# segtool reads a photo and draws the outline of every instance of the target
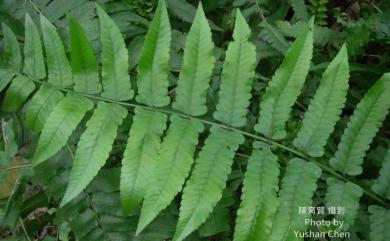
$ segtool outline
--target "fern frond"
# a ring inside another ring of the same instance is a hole
[[[238,9],[236,15],[235,28],[233,34],[234,41],[230,43],[226,53],[226,56],[223,68],[218,103],[216,107],[216,110],[213,115],[215,119],[235,127],[241,127],[245,125],[247,120],[246,119],[247,109],[251,95],[251,90],[253,79],[255,74],[256,50],[253,44],[250,43],[248,39],[251,33],[249,27],[241,13]]]
[[[243,184],[240,207],[238,210],[234,235],[234,241],[247,241],[251,240],[266,241],[272,226],[272,220],[277,208],[277,194],[278,188],[279,165],[277,161],[277,156],[272,153],[268,148],[261,150],[254,150],[248,161],[247,169],[244,176]]]
[[[368,211],[370,214],[369,218],[370,222],[370,231],[369,238],[370,236],[370,241],[387,241],[390,236],[390,210],[379,206],[373,205],[372,205],[368,207]]]
[[[297,98],[304,83],[309,67],[312,55],[313,41],[312,26],[313,28],[313,19],[311,19],[306,29],[301,36],[297,38],[287,53],[281,65],[276,71],[266,90],[266,91],[260,104],[260,115],[258,123],[254,126],[256,131],[274,139],[283,139],[286,135],[285,124],[289,117],[291,109]]]
[[[196,162],[193,172],[184,189],[180,209],[179,219],[173,241],[181,241],[200,226],[210,214],[222,196],[223,189],[225,188],[228,175],[230,172],[235,152],[239,145],[243,143],[244,139],[242,135],[238,133],[232,132],[217,128],[213,128],[210,135],[208,136]]]
[[[366,152],[369,148],[369,146],[386,116],[390,107],[390,73],[386,73],[371,87],[357,106],[352,115],[339,144],[338,149],[334,157],[330,161],[331,166],[344,174],[353,175],[358,175],[362,173],[362,169],[361,165]]]
[[[65,53],[64,47],[61,39],[59,35],[56,30],[55,26],[49,22],[49,21],[45,16],[41,15],[40,18],[42,31],[44,42],[46,57],[46,61],[48,72],[48,82],[58,87],[68,87],[73,84],[72,73],[71,67]]]
[[[169,8],[170,13],[171,13],[183,21],[188,23],[192,23],[196,21],[195,20],[194,16],[196,16],[196,10],[194,6],[186,1],[180,0],[167,0],[168,10]],[[201,2],[198,3],[201,4]]]
[[[59,151],[66,143],[72,133],[84,116],[87,111],[93,108],[93,103],[88,99],[75,94],[69,94],[61,100],[55,107],[48,117],[43,127],[33,159],[33,165],[35,166],[51,157]]]
[[[161,136],[166,127],[166,115],[156,112],[135,108],[135,113],[126,148],[124,153],[122,162],[121,179],[120,185],[122,206],[124,214],[128,214],[133,210],[138,207],[142,200],[151,178],[154,174],[153,172],[156,164],[158,155],[157,155],[160,148]]]
[[[307,227],[304,223],[304,219],[309,218],[309,214],[298,214],[299,207],[306,207],[311,206],[313,193],[316,189],[316,182],[321,174],[321,170],[315,163],[307,162],[297,158],[295,158],[289,161],[284,178],[282,180],[282,185],[279,197],[279,208],[273,221],[273,224],[268,241],[274,241],[295,240],[296,237],[294,232],[305,231]]]
[[[3,61],[5,66],[11,68],[13,73],[17,73],[21,70],[22,66],[22,58],[19,44],[13,31],[6,24],[2,23],[3,39],[3,48],[4,52],[2,57],[2,61]]]
[[[86,129],[80,138],[75,155],[67,189],[61,202],[61,207],[78,195],[90,182],[94,178],[109,156],[114,140],[117,134],[118,127],[126,116],[127,114],[127,110],[121,106],[116,104],[103,102],[102,101],[97,103],[97,107],[92,116],[86,124]]]
[[[137,70],[138,72],[137,79],[138,77],[138,94],[136,97],[137,102],[145,104],[149,106],[160,107],[168,105],[170,100],[167,94],[168,82],[168,67],[169,53],[171,38],[171,31],[170,24],[166,7],[165,0],[160,0],[156,12],[147,32]]]
[[[74,80],[75,84],[74,89],[78,92],[90,94],[96,94],[101,92],[102,87],[99,81],[98,72],[98,66],[96,62],[96,58],[93,51],[85,32],[81,26],[74,17],[70,16],[68,18],[70,40],[71,58],[71,66]]]
[[[281,31],[270,24],[266,21],[263,21],[260,25],[264,27],[261,31],[258,36],[270,45],[276,50],[281,53],[284,54],[286,53],[290,46],[290,43],[286,40]]]
[[[139,234],[158,214],[162,210],[168,206],[178,192],[180,192],[192,165],[195,148],[198,142],[198,136],[204,127],[198,120],[187,120],[175,115],[171,117],[171,123],[167,135],[161,145],[161,149],[157,158],[159,161],[148,188],[147,188],[142,208],[137,230]]]
[[[129,72],[128,52],[122,35],[118,27],[115,23],[100,6],[96,4],[96,8],[98,13],[100,25],[100,36],[102,48],[101,58],[102,70],[102,79],[103,89],[102,96],[113,100],[124,101],[133,98],[134,93],[131,87]]]
[[[3,46],[3,51],[0,65],[0,92],[7,87],[7,86],[12,80],[15,75],[20,72],[22,65],[22,60],[19,43],[18,43],[15,35],[13,32],[6,24],[2,23],[2,27],[3,39],[2,38]]]
[[[180,73],[176,91],[176,98],[172,105],[176,109],[189,115],[196,116],[204,114],[207,112],[206,101],[206,92],[208,88],[215,60],[214,53],[214,45],[212,41],[211,31],[206,18],[204,14],[201,2],[200,1],[193,23],[186,39],[186,43],[183,61],[183,65]]]
[[[14,112],[18,110],[23,104],[27,99],[31,93],[35,90],[35,84],[29,79],[25,76],[21,75],[17,75],[12,81],[5,95],[2,106],[2,110],[8,112]]]
[[[26,126],[33,130],[36,133],[40,132],[47,118],[58,102],[63,98],[63,94],[59,91],[53,88],[46,86],[41,86],[40,88],[34,95],[29,102],[25,114],[25,120]]]
[[[390,199],[390,149],[388,149],[386,156],[383,162],[382,167],[380,170],[378,178],[372,186],[372,190],[376,193],[388,199]]]
[[[337,219],[344,221],[342,229],[345,230],[349,230],[354,223],[357,213],[359,206],[359,200],[363,193],[363,190],[358,186],[350,182],[344,182],[331,177],[330,176],[327,180],[328,189],[325,198],[327,207],[340,207],[345,208],[345,213],[336,215]]]
[[[320,25],[325,25],[326,23],[327,13],[328,9],[326,5],[328,4],[329,0],[308,0],[308,9],[316,18],[316,23]]]
[[[108,241],[108,240],[104,235],[103,231],[99,228],[99,224],[97,222],[95,213],[90,209],[87,209],[80,212],[77,218],[74,218],[69,224],[69,226],[76,236],[77,237],[81,239],[79,240],[97,240]]]
[[[39,79],[43,79],[46,75],[45,65],[43,57],[43,53],[41,41],[40,34],[37,27],[33,21],[28,13],[26,13],[25,18],[25,31],[24,54],[24,65],[23,72],[33,79],[37,80]]]
[[[14,73],[7,68],[5,67],[1,67],[0,65],[0,91],[1,91],[7,87],[8,85],[12,80],[14,76]]]
[[[340,115],[345,102],[348,88],[349,71],[347,50],[345,44],[336,56],[328,66],[321,79],[319,87],[305,114],[302,125],[296,137],[293,142],[295,146],[309,155],[317,157],[322,156],[324,152],[324,147],[330,135],[333,131],[336,123]]]
[[[302,20],[307,21],[309,17],[308,11],[307,10],[306,5],[304,0],[290,0],[291,7],[292,7],[297,18]]]

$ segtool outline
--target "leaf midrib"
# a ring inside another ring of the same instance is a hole
[[[73,90],[56,86],[46,82],[39,80],[32,80],[39,84],[49,86],[61,91],[69,93],[74,93],[87,98],[94,100],[105,101],[103,102],[113,103],[130,108],[134,108],[138,107],[143,109],[171,115],[174,114],[187,119],[197,120],[207,125],[212,126],[219,127],[223,129],[232,131],[238,133],[255,140],[272,145],[279,148],[291,153],[298,157],[302,158],[310,162],[317,164],[320,168],[334,176],[339,179],[345,181],[347,180],[359,186],[363,189],[365,195],[376,201],[382,205],[390,208],[390,204],[385,201],[380,197],[369,190],[365,188],[341,174],[331,167],[315,159],[310,157],[303,153],[293,148],[291,148],[274,140],[259,135],[259,133],[252,133],[221,123],[214,122],[213,120],[208,120],[204,118],[192,116],[175,111],[176,110],[160,107],[153,107],[140,104],[134,102],[130,103],[130,102],[119,101],[89,94],[76,92]]]

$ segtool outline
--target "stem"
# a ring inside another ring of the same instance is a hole
[[[24,233],[28,241],[32,241],[31,238],[30,238],[28,233],[24,225],[24,224],[23,220],[19,217],[19,222]]]
[[[188,115],[171,110],[147,106],[135,103],[131,103],[127,102],[117,101],[89,94],[77,93],[81,96],[92,99],[102,101],[113,103],[120,105],[129,107],[134,108],[142,108],[146,110],[155,111],[171,115],[177,115],[184,118],[189,119],[197,120],[209,126],[215,126],[224,129],[239,133],[245,136],[261,142],[269,144],[279,148],[296,155],[296,156],[311,162],[315,163],[319,166],[325,171],[338,178],[344,181],[348,181],[357,185],[360,186],[339,173],[331,167],[310,157],[303,153],[293,148],[284,145],[273,140],[251,133],[223,124],[211,121]],[[390,204],[385,201],[373,193],[361,187],[364,192],[364,194],[380,203],[385,206],[390,207]],[[57,89],[61,91],[74,93],[74,91],[69,89],[63,88],[58,87],[43,81],[37,80],[33,80],[33,81],[43,85],[49,86],[53,88]]]
[[[31,164],[26,164],[22,165],[14,166],[6,168],[1,168],[0,171],[6,171],[18,169],[31,167],[33,165]]]

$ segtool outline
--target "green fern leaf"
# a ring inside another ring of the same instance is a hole
[[[384,161],[383,162],[381,170],[380,168],[379,176],[375,182],[372,186],[372,190],[379,195],[385,197],[390,200],[390,149],[388,149],[387,154]]]
[[[247,120],[246,119],[247,109],[251,95],[252,82],[255,74],[256,50],[253,44],[252,44],[247,40],[250,36],[250,29],[240,11],[237,10],[235,26],[233,34],[234,41],[228,47],[222,73],[222,77],[219,94],[219,100],[214,113],[214,118],[229,125],[236,127],[241,127],[245,125]]]
[[[264,27],[259,34],[259,37],[269,44],[276,50],[285,55],[290,46],[290,44],[285,38],[282,32],[277,28],[270,24],[266,21],[263,21],[261,24],[262,27]]]
[[[145,104],[150,106],[159,107],[168,105],[170,100],[167,94],[168,82],[168,65],[169,53],[171,38],[171,30],[167,11],[165,3],[165,0],[160,0],[152,22],[150,24],[149,29],[145,37],[144,45],[142,51],[137,70],[138,70],[138,94],[136,98],[137,102]]]
[[[301,36],[297,38],[287,53],[281,65],[276,71],[266,90],[266,91],[260,104],[260,115],[258,123],[255,127],[256,131],[274,139],[281,139],[286,136],[285,125],[286,121],[288,120],[291,109],[299,94],[304,82],[309,69],[310,61],[312,56],[313,40],[312,28],[314,19],[312,17],[306,29]]]
[[[144,110],[140,108],[136,108],[132,127],[130,131],[128,141],[122,162],[121,179],[120,185],[122,206],[125,215],[126,215],[139,206],[145,194],[145,191],[149,185],[157,160],[157,155],[160,148],[161,136],[166,127],[166,115],[158,112]]]
[[[369,218],[370,222],[370,231],[369,238],[370,236],[370,241],[387,241],[390,236],[390,210],[385,208],[374,205],[368,206],[368,210],[370,214]]]
[[[211,31],[203,11],[202,4],[200,3],[189,33],[187,37],[183,61],[183,65],[179,77],[178,84],[176,90],[176,98],[172,106],[178,110],[189,115],[196,116],[205,114],[207,112],[206,101],[206,92],[208,88],[215,60],[214,53],[214,45],[212,41]]]
[[[305,1],[303,0],[290,0],[291,6],[293,9],[297,18],[306,21],[308,20],[309,16],[306,6]]]
[[[58,152],[66,143],[72,133],[84,116],[87,111],[93,108],[93,103],[88,99],[75,94],[69,94],[59,102],[55,107],[48,117],[43,127],[33,159],[33,165],[36,166],[49,158]]]
[[[96,58],[87,37],[85,32],[75,18],[70,15],[68,19],[69,23],[70,46],[71,52],[71,64],[73,76],[75,84],[74,89],[79,92],[90,94],[95,94],[100,93],[101,89],[101,85],[99,81],[98,72],[98,67],[96,62]]]
[[[357,106],[346,128],[339,144],[338,149],[334,157],[330,161],[331,166],[344,174],[353,175],[358,175],[362,173],[362,169],[361,165],[366,152],[369,148],[369,146],[379,128],[387,115],[390,104],[390,73],[386,73],[371,87]]]
[[[9,83],[11,82],[14,76],[14,74],[10,69],[6,68],[0,66],[0,91],[1,91],[6,88]]]
[[[266,241],[272,226],[272,220],[277,208],[277,198],[279,169],[279,165],[277,161],[277,157],[268,148],[261,150],[254,150],[248,161],[247,169],[244,177],[243,184],[240,207],[237,213],[236,225],[234,235],[234,241],[248,241],[252,240],[261,241],[259,240]]]
[[[42,86],[35,94],[30,101],[27,107],[25,114],[25,120],[26,126],[33,130],[36,133],[40,132],[47,118],[58,102],[63,98],[63,94],[59,91],[53,88],[46,86]]]
[[[2,27],[3,39],[2,38],[3,46],[3,50],[0,67],[0,91],[6,88],[16,74],[19,73],[22,66],[22,60],[19,43],[18,43],[15,35],[13,32],[6,24],[2,23]]]
[[[217,128],[213,128],[210,135],[208,136],[196,162],[193,172],[184,189],[181,203],[179,219],[173,241],[181,241],[200,226],[208,217],[222,196],[223,189],[225,188],[228,175],[230,172],[235,152],[240,144],[245,140],[242,135],[235,132],[231,132]]]
[[[316,189],[316,182],[321,174],[321,170],[315,163],[305,162],[299,158],[295,158],[290,160],[284,177],[282,181],[282,187],[279,196],[279,203],[280,205],[273,221],[272,229],[268,240],[273,241],[296,240],[295,232],[301,232],[305,231],[307,227],[304,223],[304,219],[309,218],[309,214],[298,214],[299,207],[306,207],[311,206],[313,193]]]
[[[24,54],[24,65],[23,72],[25,73],[34,80],[43,79],[46,75],[45,65],[43,57],[43,53],[41,41],[40,34],[37,27],[31,18],[29,14],[26,13],[25,18],[25,31]]]
[[[118,127],[126,116],[127,114],[127,110],[119,105],[105,102],[98,102],[97,107],[91,117],[86,124],[86,130],[81,136],[77,145],[77,149],[75,155],[67,189],[62,200],[61,205],[62,206],[77,196],[90,182],[97,174],[109,156],[114,140],[117,134]]]
[[[176,16],[179,19],[183,21],[188,23],[193,24],[194,18],[196,14],[197,9],[191,4],[184,0],[167,0],[168,9],[171,14]],[[210,20],[208,20],[209,23],[212,30],[222,32],[225,31]],[[201,1],[199,1],[199,4],[201,4]]]
[[[167,0],[167,2],[168,8],[170,13],[174,15],[181,20],[188,23],[192,23],[196,21],[195,20],[194,16],[196,16],[196,8],[191,4],[186,1],[180,0]],[[198,3],[201,4],[201,2]]]
[[[21,70],[22,66],[22,58],[19,44],[13,31],[6,24],[2,23],[3,37],[3,46],[4,52],[2,57],[2,61],[3,61],[6,67],[10,67],[14,73],[17,73]]]
[[[344,45],[325,71],[321,79],[319,88],[309,106],[308,110],[305,114],[303,121],[302,126],[293,142],[295,146],[310,155],[317,157],[322,156],[324,152],[324,147],[330,135],[333,131],[336,123],[340,115],[345,102],[348,89],[349,72],[347,50]]]
[[[342,230],[349,230],[352,226],[356,217],[359,206],[359,200],[363,193],[363,190],[357,185],[350,182],[343,182],[331,177],[327,179],[328,188],[325,199],[327,207],[341,207],[345,208],[345,213],[336,215],[336,219],[344,221],[343,225]]]
[[[23,104],[27,99],[31,93],[35,90],[35,84],[30,80],[26,77],[22,75],[19,75],[14,78],[5,95],[2,106],[2,110],[8,112],[16,112]]]
[[[40,19],[44,42],[46,57],[46,61],[48,72],[48,82],[58,87],[68,87],[73,84],[71,67],[65,53],[64,47],[61,39],[54,26],[50,23],[48,19],[41,14]]]
[[[186,178],[190,171],[193,160],[194,151],[198,141],[198,134],[203,131],[203,126],[199,121],[193,120],[187,120],[175,115],[171,117],[171,124],[168,130],[167,136],[164,139],[157,159],[159,160],[149,187],[146,192],[141,213],[140,219],[138,224],[137,233],[140,233],[158,214],[162,210],[167,207],[176,195],[181,190]]]
[[[123,101],[133,98],[134,93],[131,87],[129,72],[128,52],[122,35],[118,27],[115,23],[100,6],[96,4],[96,7],[99,17],[101,36],[100,34],[102,49],[102,54],[101,58],[102,68],[102,79],[103,89],[102,96],[111,99]]]

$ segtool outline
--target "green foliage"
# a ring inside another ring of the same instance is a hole
[[[328,188],[325,199],[326,201],[326,206],[329,208],[345,208],[344,213],[335,215],[337,219],[344,221],[342,229],[345,230],[349,230],[353,224],[356,217],[359,206],[359,199],[363,193],[362,189],[358,186],[350,182],[343,182],[333,178],[328,178],[327,180]]]
[[[48,82],[56,86],[61,87],[68,87],[73,84],[71,67],[65,53],[64,47],[61,39],[54,26],[50,23],[48,19],[42,15],[40,17],[41,25],[43,36],[47,63],[48,75]]]
[[[237,150],[239,145],[243,143],[244,139],[241,134],[227,131],[217,128],[211,130],[210,136],[208,136],[196,162],[194,169],[183,191],[183,195],[180,210],[179,220],[177,225],[175,234],[173,238],[174,241],[179,241],[184,239],[202,224],[206,219],[222,196],[223,189],[225,188],[227,178],[230,172],[234,156],[234,151]]]
[[[211,32],[203,11],[202,5],[200,4],[195,16],[194,21],[187,37],[184,56],[183,57],[183,65],[179,77],[176,93],[176,98],[172,105],[176,109],[184,113],[195,116],[201,115],[207,113],[206,100],[206,93],[210,80],[215,60],[213,43],[211,37]]]
[[[323,75],[318,89],[309,106],[302,123],[302,126],[293,142],[295,146],[311,156],[322,156],[324,152],[324,147],[330,134],[333,132],[334,128],[346,100],[346,96],[348,88],[349,73],[347,52],[345,44],[340,51],[328,66]]]
[[[31,99],[28,105],[25,116],[25,120],[26,126],[38,134],[42,130],[43,126],[47,119],[49,115],[53,110],[59,101],[63,98],[63,93],[53,88],[46,86],[42,86]]]
[[[254,75],[254,67],[256,58],[255,47],[247,40],[250,36],[250,29],[240,11],[238,9],[236,16],[235,29],[233,33],[234,42],[231,42],[226,52],[226,56],[223,69],[219,94],[219,99],[213,116],[217,120],[234,127],[243,127],[246,123],[247,108],[249,104],[249,100],[251,96],[250,92]]]
[[[20,71],[22,67],[22,57],[21,55],[19,43],[18,43],[15,35],[13,32],[6,24],[2,23],[3,37],[4,35],[3,42],[3,48],[4,50],[2,60],[2,64],[11,69],[11,71],[15,72],[16,73]],[[5,84],[1,86],[5,86],[7,84]]]
[[[74,82],[75,82],[75,90],[79,92],[90,94],[98,94],[101,90],[101,85],[99,81],[98,74],[98,67],[96,62],[96,58],[93,51],[85,32],[77,21],[74,17],[70,16],[69,19],[69,32],[70,38],[71,60],[71,64]]]
[[[390,90],[390,74],[386,73],[374,84],[359,103],[350,119],[339,144],[338,149],[333,158],[329,162],[331,166],[344,174],[353,175],[359,175],[363,172],[361,165],[366,151],[370,148],[368,147],[385,118],[390,107],[390,99],[388,98]]]
[[[101,58],[102,64],[102,78],[103,90],[102,95],[103,97],[121,101],[128,100],[132,98],[134,94],[131,88],[130,78],[128,72],[128,54],[120,30],[110,17],[97,5],[97,8],[100,22],[101,34],[102,54]]]
[[[67,143],[68,139],[77,126],[81,121],[87,111],[93,108],[93,103],[89,100],[75,94],[69,94],[58,103],[49,115],[43,127],[33,159],[33,164],[37,165],[45,161],[59,151]]]
[[[285,124],[288,119],[292,107],[302,88],[309,69],[309,66],[312,54],[312,44],[313,38],[312,29],[314,19],[312,19],[303,34],[296,40],[288,51],[281,65],[275,73],[267,88],[260,104],[260,117],[258,123],[255,127],[256,131],[265,135],[273,139],[283,139],[286,135]]]
[[[45,65],[44,63],[42,46],[41,41],[40,34],[37,27],[31,18],[30,15],[26,14],[25,19],[25,32],[24,55],[24,65],[23,72],[31,78],[34,79],[43,79],[46,75]]]
[[[3,53],[0,66],[1,114],[0,163],[0,179],[10,181],[13,191],[7,200],[0,200],[0,238],[11,229],[17,239],[22,231],[27,239],[60,240],[161,240],[282,241],[303,240],[295,233],[318,229],[304,223],[312,213],[298,214],[299,207],[340,206],[345,208],[345,215],[313,215],[313,220],[335,218],[345,222],[342,230],[351,232],[354,240],[385,240],[388,220],[388,166],[390,154],[383,154],[388,147],[386,116],[389,108],[389,77],[384,58],[379,58],[375,68],[363,63],[375,55],[359,56],[365,43],[354,45],[348,59],[345,31],[326,26],[314,26],[314,18],[309,19],[314,1],[306,6],[304,1],[232,1],[202,1],[196,11],[193,2],[179,1],[146,1],[76,1],[54,0],[46,2],[32,0],[19,8],[8,1],[0,4],[0,18],[4,7],[9,5],[15,21],[23,20],[25,29],[20,29],[14,24],[3,25]],[[334,19],[328,10],[325,21],[335,21],[347,29],[353,20]],[[387,29],[372,17],[382,34]],[[371,143],[379,148],[372,149],[362,164]],[[23,60],[18,41],[24,45]],[[12,177],[13,170],[26,170]],[[177,17],[170,20],[167,10]],[[150,12],[156,8],[153,21]],[[33,23],[40,20],[40,28]],[[374,42],[382,49],[383,43]],[[373,193],[367,189],[372,184]],[[383,162],[376,180],[377,171]]]
[[[165,106],[169,104],[169,97],[167,96],[168,80],[168,67],[169,51],[171,39],[171,30],[165,3],[165,1],[159,1],[159,4],[152,22],[146,35],[142,52],[137,69],[138,73],[137,77],[138,89],[138,93],[136,100],[139,102],[150,106],[157,107]]]
[[[118,126],[121,124],[127,113],[126,109],[118,105],[103,102],[99,102],[91,117],[86,124],[86,129],[80,137],[74,159],[69,183],[66,191],[61,203],[61,207],[78,195],[89,183],[98,172],[104,164],[109,155],[112,145],[117,134]]]
[[[139,206],[144,196],[157,162],[158,151],[160,148],[160,139],[163,132],[166,127],[166,115],[157,112],[145,110],[141,108],[136,108],[132,127],[129,134],[129,137],[125,151],[123,155],[121,177],[121,197],[123,210],[125,214],[128,214]]]
[[[278,205],[277,194],[278,188],[279,165],[277,162],[277,157],[267,148],[263,150],[254,150],[248,162],[247,170],[243,182],[243,191],[242,191],[240,207],[237,212],[237,216],[234,237],[234,241],[259,240],[268,240],[269,235],[272,225],[272,220],[277,209]]]
[[[3,101],[2,110],[5,111],[10,112],[14,112],[18,110],[27,99],[29,95],[33,92],[35,88],[35,84],[28,79],[27,77],[20,75],[14,78],[9,87]]]
[[[168,130],[168,132],[161,145],[161,148],[156,159],[160,160],[159,166],[154,172],[149,188],[147,188],[140,216],[140,220],[138,224],[137,233],[140,233],[158,214],[158,213],[169,205],[177,193],[181,191],[184,182],[190,171],[191,166],[193,162],[193,157],[198,138],[199,133],[203,131],[203,125],[198,121],[194,120],[190,121],[174,115],[171,118],[171,124]]]
[[[317,187],[316,182],[321,174],[321,169],[315,164],[306,162],[298,158],[289,160],[285,175],[282,180],[281,190],[279,194],[279,207],[273,220],[273,224],[268,239],[273,241],[280,240],[294,240],[295,235],[293,231],[304,231],[308,228],[303,221],[305,218],[310,218],[310,214],[295,215],[300,206],[301,207],[311,206],[313,193]]]
[[[388,199],[390,199],[390,149],[389,149],[385,158],[383,161],[382,167],[380,170],[378,178],[372,186],[372,190],[376,193]]]
[[[275,49],[281,53],[285,55],[287,51],[290,46],[290,43],[286,40],[281,31],[270,24],[267,21],[263,21],[265,22],[262,22],[263,27],[264,27],[259,34],[259,35],[262,39],[268,43]]]
[[[390,224],[389,220],[390,216],[390,210],[375,205],[371,205],[368,209],[368,210],[370,214],[369,220],[370,218],[370,230],[371,228],[370,235],[370,240],[373,241],[384,241],[389,237],[390,231]]]
[[[316,23],[320,25],[325,25],[326,23],[327,14],[328,8],[326,5],[328,4],[329,0],[309,0],[308,3],[309,1],[308,9],[312,15],[316,16]]]
[[[290,0],[291,4],[292,7],[295,13],[297,18],[304,20],[308,20],[308,13],[306,5],[304,0]]]

